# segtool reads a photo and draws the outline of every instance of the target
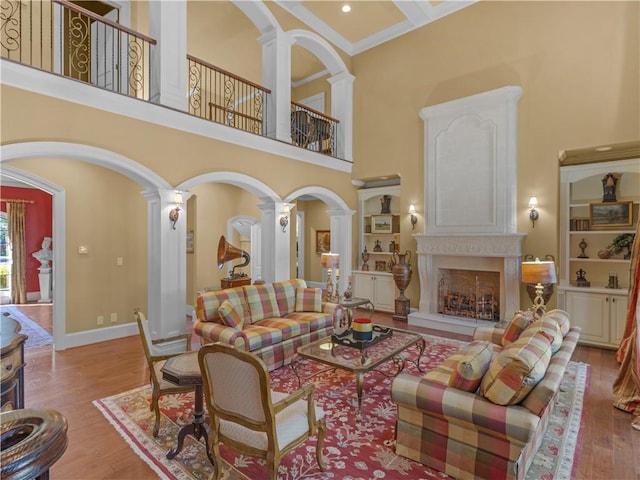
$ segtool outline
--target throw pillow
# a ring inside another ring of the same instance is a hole
[[[461,349],[460,353],[460,358],[456,368],[452,373],[449,379],[449,386],[469,392],[475,392],[478,388],[491,362],[493,350],[493,344],[487,341],[473,341]]]
[[[251,315],[251,322],[252,324],[264,319],[276,317],[280,317],[280,314],[277,302],[274,288],[272,284],[255,284],[243,286],[246,299]]]
[[[242,330],[243,326],[243,319],[239,313],[234,307],[232,303],[228,300],[224,300],[220,305],[218,309],[218,313],[224,325],[230,327]]]
[[[511,344],[496,356],[482,380],[480,387],[480,394],[492,402],[499,405],[509,405],[516,404],[526,397],[538,382],[544,377],[551,358],[550,339],[544,331],[538,331],[532,337],[519,339]]]
[[[308,288],[298,287],[296,290],[296,295],[295,312],[315,312],[322,313],[322,290],[319,288]]]
[[[505,328],[502,338],[502,346],[505,347],[519,338],[520,334],[524,331],[526,327],[534,321],[533,313],[529,311],[517,311],[509,322]]]
[[[553,319],[558,323],[562,336],[565,337],[570,329],[570,324],[569,315],[566,311],[558,309],[554,309],[546,312],[545,317]]]
[[[563,338],[560,328],[557,322],[553,319],[545,317],[542,317],[529,325],[520,336],[520,338],[524,338],[531,337],[540,330],[544,332],[551,338],[551,348],[552,354],[556,353],[562,346]]]

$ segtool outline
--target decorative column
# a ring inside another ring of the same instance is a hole
[[[175,209],[176,189],[146,191],[144,195],[148,201],[148,269],[147,318],[149,318],[152,337],[167,337],[184,333],[186,329],[185,313],[186,285],[186,221],[187,215],[186,206],[190,193],[182,192],[183,205],[179,206],[178,217],[175,223],[170,219],[170,212]]]
[[[288,224],[284,230],[280,223],[280,219],[283,214],[284,207],[290,205],[285,202],[275,202],[271,204],[262,204],[258,206],[262,212],[262,241],[261,245],[262,267],[262,279],[268,283],[286,280],[291,277],[290,266],[291,262],[290,239],[291,226]]]
[[[335,118],[340,119],[337,128],[337,157],[352,160],[353,113],[353,84],[355,77],[348,73],[342,73],[327,79],[331,85],[331,115]]]
[[[287,143],[291,143],[291,122],[290,118],[291,108],[291,49],[292,41],[289,35],[278,28],[260,37],[259,41],[262,45],[262,58],[263,72],[262,79],[263,85],[272,91],[267,97],[265,110],[267,130],[266,135],[270,138],[275,138]]]
[[[183,111],[187,111],[187,13],[186,0],[178,1],[154,1],[148,2],[149,16],[149,35],[158,42],[151,50],[150,69],[151,67],[150,96],[151,102],[174,108]]]

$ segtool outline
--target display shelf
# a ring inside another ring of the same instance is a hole
[[[559,229],[560,239],[558,263],[559,272],[558,293],[558,307],[568,311],[573,322],[582,328],[581,343],[616,349],[621,337],[621,331],[624,327],[624,314],[628,284],[629,260],[623,258],[625,252],[613,255],[609,258],[600,258],[598,253],[607,249],[618,235],[635,233],[640,207],[640,158],[630,158],[620,160],[591,163],[577,163],[560,167],[560,208]],[[616,202],[632,202],[631,226],[591,226],[591,205],[604,203],[603,183],[605,178],[611,172],[618,179],[615,192]],[[577,286],[577,275],[582,275],[590,284],[586,286]],[[617,288],[608,288],[610,277],[617,277]],[[580,257],[582,253],[588,258]]]

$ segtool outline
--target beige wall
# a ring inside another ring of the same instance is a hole
[[[100,147],[125,156],[148,167],[174,185],[206,172],[231,171],[247,174],[263,182],[283,197],[304,186],[319,185],[332,189],[356,211],[358,198],[350,179],[367,179],[394,174],[401,176],[401,212],[406,212],[410,203],[417,205],[419,220],[415,233],[423,231],[423,125],[417,114],[421,108],[507,85],[520,85],[524,92],[518,106],[518,231],[527,234],[523,252],[536,255],[557,254],[558,154],[561,150],[637,139],[640,128],[638,79],[639,73],[638,2],[479,2],[459,12],[355,57],[350,64],[356,79],[354,90],[354,170],[352,176],[89,108],[3,86],[1,91],[2,143],[47,140],[73,142]],[[11,163],[61,186],[72,195],[68,200],[67,331],[77,331],[95,328],[95,317],[117,311],[121,317],[146,301],[146,203],[140,195],[140,186],[117,174],[95,167],[82,167],[82,163],[45,159]],[[219,281],[214,252],[220,235],[226,232],[226,217],[242,213],[231,205],[241,205],[244,211],[254,207],[251,199],[229,187],[204,188],[189,206],[189,226],[197,231],[196,252],[188,259],[193,271],[188,281],[190,296],[194,290]],[[330,228],[324,203],[305,205],[307,234],[307,279],[321,278],[313,230]],[[534,230],[530,227],[526,204],[532,192],[538,195],[541,216]],[[408,216],[402,216],[401,250],[416,250]],[[91,233],[90,245],[98,245],[90,267],[74,251]],[[406,295],[418,303],[419,283],[413,257],[414,277]],[[129,288],[120,292],[119,275],[128,271]],[[135,8],[134,19],[140,25],[146,24],[146,15]],[[302,98],[318,91],[312,85],[296,92]],[[354,219],[354,268],[359,259]],[[115,268],[115,256],[125,257],[125,266]],[[198,28],[205,34],[207,22],[205,17]],[[218,213],[224,198],[227,211]]]
[[[99,147],[123,156],[148,167],[175,186],[190,178],[210,172],[229,171],[245,174],[259,180],[283,197],[303,187],[331,185],[332,190],[353,208],[357,208],[357,196],[347,174],[154,125],[9,87],[2,86],[0,112],[3,119],[12,118],[11,122],[2,122],[2,144],[36,141],[59,141]],[[142,187],[118,173],[74,161],[41,159],[14,161],[8,163],[64,188],[67,193],[67,211],[66,320],[68,333],[96,328],[96,317],[104,314],[106,327],[111,313],[118,313],[119,323],[132,321],[130,313],[134,307],[145,307],[147,289],[147,202],[141,194]],[[226,270],[217,270],[216,251],[220,235],[226,234],[226,219],[236,215],[252,215],[259,219],[258,199],[244,190],[229,185],[213,184],[194,188],[194,197],[189,202],[188,228],[196,232],[196,250],[186,260],[189,267],[187,302],[192,303],[194,292],[204,287],[218,285]],[[77,256],[77,245],[88,244],[92,253],[86,258]],[[116,256],[124,256],[124,267],[115,267]],[[127,272],[127,282],[120,282],[120,275]],[[110,248],[99,248],[103,244]]]
[[[562,150],[638,139],[640,128],[638,2],[479,2],[459,12],[358,56],[353,59],[353,72],[356,77],[354,108],[354,178],[369,178],[398,173],[401,178],[402,213],[414,202],[419,210],[423,209],[423,123],[418,115],[421,108],[508,85],[520,85],[524,91],[518,105],[518,231],[527,234],[523,248],[525,253],[557,256],[558,247],[557,224],[559,175],[557,154]],[[401,249],[416,249],[408,216],[402,216]],[[536,194],[540,203],[540,220],[531,228],[526,207],[530,194]],[[415,274],[406,296],[418,299],[418,282]],[[424,231],[424,212],[420,211],[416,231]],[[526,294],[522,296],[523,306],[529,302]]]
[[[10,165],[25,171],[36,172],[38,176],[65,188],[66,208],[65,281],[67,294],[65,323],[67,334],[98,328],[97,317],[104,316],[104,327],[114,325],[110,320],[111,314],[116,312],[119,324],[132,322],[133,307],[147,308],[147,201],[140,195],[141,187],[126,177],[107,169],[76,161],[47,158],[15,161]],[[88,247],[88,254],[79,254],[77,248],[82,245]],[[123,258],[123,266],[117,266],[117,257]]]

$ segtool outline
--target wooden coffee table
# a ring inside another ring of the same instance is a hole
[[[425,350],[426,342],[421,334],[399,329],[374,325],[374,338],[370,345],[349,339],[349,335],[345,335],[339,340],[336,336],[324,338],[298,348],[292,360],[291,365],[300,385],[304,381],[328,370],[339,369],[349,371],[355,375],[357,395],[357,418],[361,419],[364,374],[371,372],[377,372],[389,377],[395,377],[406,367],[406,360],[403,352],[411,347],[416,346],[419,353],[417,359],[412,361],[420,371],[420,361]],[[327,365],[327,369],[322,370],[306,378],[301,377],[298,368],[300,359],[309,359]],[[379,366],[392,360],[397,368],[396,372],[390,375],[378,369]]]

